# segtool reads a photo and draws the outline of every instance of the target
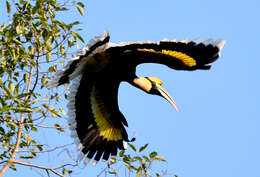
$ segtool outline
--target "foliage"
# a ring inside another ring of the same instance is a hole
[[[5,163],[4,168],[1,170],[0,177],[8,166],[15,170],[13,159],[34,159],[43,149],[43,145],[40,140],[32,137],[32,132],[37,132],[43,120],[47,119],[49,114],[53,117],[60,117],[64,112],[62,108],[58,108],[50,105],[60,100],[60,94],[50,94],[41,89],[47,84],[49,74],[56,72],[59,64],[63,64],[63,60],[59,59],[66,57],[66,52],[68,48],[72,47],[80,41],[84,42],[81,36],[77,33],[80,29],[74,29],[80,23],[77,21],[67,24],[60,20],[57,15],[61,15],[67,11],[69,11],[68,7],[75,6],[82,15],[84,11],[84,5],[80,2],[66,1],[59,3],[54,0],[48,0],[26,1],[22,0],[16,1],[10,1],[6,0],[6,7],[9,19],[9,22],[1,25],[0,34],[0,106],[0,147],[0,160]],[[62,130],[57,123],[53,127],[60,131]],[[17,152],[24,152],[19,154],[19,158],[16,157]]]
[[[112,174],[118,177],[118,172],[121,168],[113,167],[113,165],[118,163],[119,162],[123,162],[124,166],[127,171],[128,175],[126,176],[130,176],[131,174],[135,174],[136,177],[140,177],[142,176],[146,177],[155,176],[157,177],[168,176],[167,171],[157,172],[155,172],[152,168],[152,164],[157,161],[158,162],[166,162],[166,161],[163,157],[159,156],[157,152],[153,151],[149,153],[145,152],[147,147],[148,147],[148,143],[138,149],[137,147],[132,144],[128,143],[128,145],[133,152],[127,153],[127,155],[125,150],[121,150],[118,157],[115,157],[111,158],[108,168],[106,168],[97,176],[101,176],[101,174],[107,172],[105,173]]]

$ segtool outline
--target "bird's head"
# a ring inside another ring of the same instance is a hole
[[[138,77],[133,80],[133,85],[136,87],[141,89],[147,93],[151,94],[158,95],[164,98],[173,105],[176,110],[178,111],[178,108],[174,100],[165,89],[161,86],[163,82],[159,79],[155,77],[142,77],[138,78]]]

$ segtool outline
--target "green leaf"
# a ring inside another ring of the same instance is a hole
[[[27,0],[25,8],[27,8],[30,3],[30,0]]]
[[[48,105],[44,104],[42,104],[43,107],[50,111],[50,109]]]
[[[72,32],[71,33],[76,41],[77,37],[83,44],[84,42],[84,40],[78,33]]]
[[[67,174],[67,170],[64,168],[63,167],[62,174],[65,175]]]
[[[10,98],[12,98],[12,93],[10,89],[6,87],[4,83],[0,80],[0,87],[2,87],[5,92],[8,96]]]
[[[72,23],[69,25],[73,25],[72,26],[80,24],[80,22],[78,21],[76,21]]]
[[[163,157],[159,156],[156,157],[152,160],[157,161],[164,161],[165,162],[166,161]]]
[[[53,66],[52,66],[48,68],[48,72],[57,72],[57,69],[55,65]]]
[[[142,160],[143,159],[138,156],[136,156],[133,158],[141,162]]]
[[[78,2],[77,5],[83,8],[86,6],[81,2]]]
[[[36,157],[37,155],[38,154],[34,151],[36,150],[31,150],[31,153],[33,157]]]
[[[5,134],[5,132],[4,128],[0,127],[0,134]]]
[[[3,97],[0,97],[0,101],[2,105],[2,107],[6,107],[8,105],[6,101]]]
[[[54,127],[59,131],[64,131],[63,128],[60,128],[62,127],[58,124],[54,124]]]
[[[141,152],[149,145],[147,144],[146,144],[140,148],[139,151],[140,152]]]
[[[42,84],[41,88],[43,88],[47,83],[47,76],[45,75],[43,75],[41,79],[41,84]]]
[[[56,110],[55,111],[54,106],[53,108],[52,106],[50,111],[53,118],[57,117],[55,116],[61,117],[60,113]]]
[[[123,157],[125,152],[125,150],[121,150],[119,154],[120,157]]]
[[[31,127],[31,130],[35,132],[37,132],[38,131],[36,127]]]
[[[14,84],[12,83],[14,82],[9,82],[9,89],[11,92],[12,94],[14,92],[15,88]]]
[[[7,0],[6,2],[6,6],[8,14],[12,13],[11,12],[11,6],[9,2]],[[2,11],[2,13],[3,13],[3,12]]]
[[[16,112],[32,112],[32,109],[31,108],[23,107],[12,107],[10,108]]]
[[[131,166],[127,165],[124,166],[131,172],[133,171],[131,170],[133,170]]]
[[[26,72],[23,76],[24,83],[27,83],[28,81],[28,74]]]
[[[156,177],[161,177],[160,174],[156,173]]]
[[[6,112],[10,110],[11,108],[8,106],[4,106],[0,108],[0,113]]]
[[[59,60],[59,62],[63,67],[64,65],[64,61],[63,60]]]
[[[147,156],[143,155],[142,157],[148,162],[151,162],[149,158]]]
[[[142,175],[142,170],[143,169],[139,168],[136,174],[136,177],[140,177],[141,173]]]
[[[8,106],[0,108],[0,114],[2,112],[6,112],[10,110],[12,110],[16,112],[32,112],[32,109],[31,108],[23,107]]]
[[[84,39],[77,33],[75,34],[77,34],[77,38],[83,43],[84,43]]]
[[[46,56],[46,60],[48,64],[50,61],[51,52],[47,52]]]
[[[136,152],[136,147],[133,145],[129,143],[128,142],[129,147]]]
[[[43,149],[41,144],[37,144],[36,146],[40,152],[41,151],[43,150]]]
[[[123,157],[123,162],[129,164],[135,161],[136,160],[134,160],[129,156],[131,155],[126,155],[124,156]]]
[[[14,130],[16,127],[17,126],[14,122],[10,121],[7,123],[7,126]]]
[[[33,155],[25,156],[21,155],[20,158],[25,159],[33,159],[35,157]]]
[[[32,93],[21,93],[23,94],[16,95],[15,98],[20,99],[24,97],[28,96]]]
[[[29,146],[31,142],[31,136],[28,136],[27,139],[27,145]]]
[[[71,38],[68,38],[68,47],[72,47],[74,44],[74,43]]]
[[[156,157],[158,153],[157,152],[153,152],[149,154],[149,157],[152,158]]]
[[[66,113],[63,109],[63,108],[60,107],[59,109],[63,115],[66,115]]]
[[[15,163],[10,161],[7,162],[9,167],[14,167],[15,165]]]
[[[64,45],[61,45],[60,47],[60,51],[61,55],[65,56],[66,52],[65,54],[65,49]]]
[[[62,8],[60,8],[59,11],[66,11],[70,9],[64,7]]]
[[[25,28],[21,25],[19,23],[16,27],[16,33],[19,35],[23,33],[24,29]]]
[[[19,106],[24,104],[23,101],[14,97],[13,99],[18,105]]]
[[[116,158],[115,157],[111,157],[110,162],[111,164],[115,164],[116,162]]]
[[[48,38],[46,42],[47,51],[49,51],[49,53],[52,49],[52,37],[50,36],[48,36]]]
[[[75,38],[76,46],[78,48],[79,48],[79,44],[77,38]]]
[[[84,7],[80,6],[78,2],[77,7],[77,9],[81,15],[82,16],[84,16]]]
[[[2,33],[6,28],[6,24],[2,24],[1,27],[0,33],[1,32]]]

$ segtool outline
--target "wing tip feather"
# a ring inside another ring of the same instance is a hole
[[[86,157],[86,159],[84,161],[84,165],[87,166],[91,160],[90,158]]]

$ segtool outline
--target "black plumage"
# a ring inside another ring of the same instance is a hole
[[[164,40],[157,42],[134,42],[117,44],[109,43],[110,36],[106,31],[104,35],[93,38],[88,45],[83,48],[61,71],[57,72],[56,76],[48,85],[48,87],[58,86],[74,80],[71,86],[71,93],[68,106],[69,110],[68,116],[72,131],[76,131],[76,137],[80,145],[80,149],[87,157],[85,162],[87,163],[94,157],[94,165],[101,159],[108,160],[110,156],[116,156],[118,149],[124,149],[124,143],[129,141],[125,128],[128,124],[124,116],[120,111],[118,105],[118,91],[120,82],[125,81],[136,87],[141,89],[147,93],[162,96],[168,101],[177,109],[175,102],[167,92],[161,87],[162,81],[154,77],[137,77],[135,73],[137,65],[144,63],[154,63],[163,64],[175,70],[184,70],[191,71],[199,69],[205,70],[210,69],[211,65],[219,56],[221,50],[226,41],[222,40],[210,40],[202,42],[198,40],[191,41],[185,40],[180,41],[176,40]]]

